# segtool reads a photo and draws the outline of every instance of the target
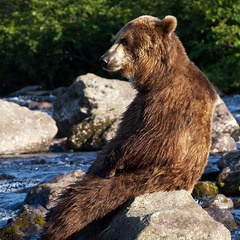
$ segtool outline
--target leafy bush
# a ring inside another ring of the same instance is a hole
[[[215,84],[226,91],[240,90],[240,55],[239,51],[240,47],[239,37],[240,33],[239,19],[240,3],[235,0],[198,1],[174,0],[170,2],[166,0],[150,1],[141,0],[137,1],[120,0],[122,1],[94,0],[2,0],[0,8],[0,70],[1,94],[24,85],[39,84],[46,88],[54,88],[58,86],[71,84],[78,75],[92,72],[101,75],[105,74],[98,63],[99,58],[111,44],[117,31],[128,21],[140,15],[145,14],[153,15],[162,18],[170,13],[178,18],[179,24],[177,32],[184,44],[189,55],[206,73]]]
[[[240,92],[240,1],[230,0],[225,1],[219,0],[210,4],[210,1],[207,1],[208,5],[206,7],[206,20],[211,24],[208,45],[211,58],[211,61],[207,69],[209,78],[224,90],[227,91],[236,91]]]

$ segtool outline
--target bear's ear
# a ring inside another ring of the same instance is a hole
[[[161,29],[162,32],[168,35],[169,35],[175,30],[177,25],[177,21],[176,17],[172,16],[168,15],[170,16],[167,16],[163,19],[157,24]]]

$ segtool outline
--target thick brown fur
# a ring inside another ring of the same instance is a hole
[[[53,240],[73,239],[76,234],[94,220],[101,218],[131,198],[146,193],[184,189],[190,192],[201,175],[205,166],[209,154],[212,114],[216,98],[216,93],[208,80],[198,68],[189,60],[181,43],[174,32],[177,24],[175,17],[167,16],[162,20],[149,16],[142,16],[130,22],[123,27],[116,36],[116,42],[101,58],[104,68],[110,71],[119,71],[132,82],[133,86],[138,90],[137,95],[124,114],[115,138],[110,141],[100,153],[98,157],[84,177],[65,191],[58,204],[51,212],[49,221],[43,231],[42,239]]]

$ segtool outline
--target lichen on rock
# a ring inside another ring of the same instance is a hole
[[[71,132],[67,139],[66,146],[69,150],[70,149],[77,151],[87,151],[100,150],[106,142],[105,141],[102,137],[105,131],[114,123],[115,119],[111,119],[107,118],[105,119],[101,119],[87,118],[82,122],[78,124],[73,127]]]

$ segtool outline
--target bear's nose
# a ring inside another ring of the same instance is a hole
[[[103,55],[99,60],[99,61],[104,69],[105,68],[108,66],[108,62],[104,57]]]

